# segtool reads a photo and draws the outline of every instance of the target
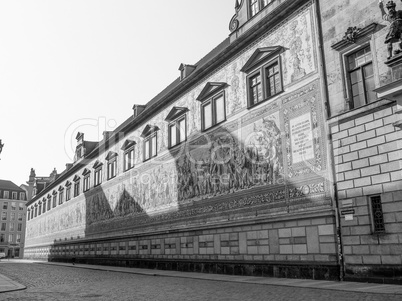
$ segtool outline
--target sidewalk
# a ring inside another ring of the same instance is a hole
[[[217,274],[212,274],[158,270],[107,266],[78,264],[73,265],[68,263],[29,261],[20,260],[15,262],[19,262],[65,266],[71,268],[81,268],[106,271],[127,273],[151,276],[173,277],[217,281],[235,282],[242,283],[249,283],[263,285],[273,285],[304,288],[323,289],[342,291],[385,294],[402,295],[402,286],[398,285],[379,284],[371,283],[343,282],[316,280],[293,279],[281,278],[256,277],[248,276],[236,276]],[[19,285],[21,290],[25,287],[5,277],[0,274],[0,292],[4,292],[8,283],[15,286]]]
[[[26,286],[20,284],[0,274],[0,293],[5,292],[20,290],[26,289]]]

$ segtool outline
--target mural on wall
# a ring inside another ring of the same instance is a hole
[[[62,216],[52,214],[53,220],[49,221],[42,215],[38,220],[41,230],[31,229],[29,235],[44,235],[78,226],[76,219],[81,221],[81,226],[86,226],[104,224],[106,231],[108,222],[129,217],[134,222],[140,222],[144,219],[150,220],[163,219],[167,216],[186,216],[198,212],[213,212],[210,210],[224,210],[240,206],[264,204],[273,200],[285,200],[292,196],[309,195],[304,193],[323,193],[324,185],[321,180],[315,184],[319,189],[307,184],[298,192],[290,193],[284,185],[284,177],[296,178],[305,174],[310,166],[305,166],[302,159],[292,159],[292,150],[299,144],[291,138],[311,130],[315,140],[309,144],[308,159],[314,171],[323,169],[322,158],[323,147],[319,138],[320,133],[317,104],[320,100],[317,82],[311,83],[291,93],[286,93],[286,86],[303,78],[316,71],[311,14],[309,7],[290,19],[281,24],[217,72],[206,78],[195,87],[127,137],[135,141],[135,167],[130,172],[130,176],[120,173],[115,180],[101,185],[101,189],[91,190],[86,195],[79,213],[74,210]],[[200,136],[200,104],[195,99],[207,82],[225,82],[229,84],[225,91],[228,116],[243,111],[247,105],[246,84],[245,75],[239,71],[257,48],[273,45],[280,45],[288,49],[282,54],[283,74],[285,93],[277,99],[252,110],[206,134]],[[187,124],[188,141],[175,149],[167,150],[167,123],[164,119],[174,106],[188,107]],[[244,190],[262,186],[267,187],[267,192],[252,199],[246,198],[240,200],[234,196],[230,201],[223,204],[195,209],[188,213],[180,208],[213,197],[229,195]],[[141,134],[146,124],[158,125],[158,156],[143,164],[143,148]],[[299,124],[303,124],[302,132],[296,134],[296,128],[291,133],[291,123],[295,128]],[[297,120],[299,112],[309,116]],[[311,147],[315,150],[312,156]],[[116,150],[120,151],[121,144]],[[51,222],[57,226],[50,226]],[[68,219],[70,213],[73,217]]]
[[[80,202],[75,202],[68,206],[53,212],[54,213],[50,215],[46,215],[46,214],[39,218],[33,220],[29,223],[27,223],[26,234],[26,238],[28,242],[30,238],[56,233],[59,233],[67,229],[82,228],[85,226],[85,204]]]
[[[82,226],[94,233],[114,228],[175,219],[205,213],[259,205],[276,206],[274,210],[284,210],[293,204],[292,198],[302,198],[323,195],[326,191],[325,181],[315,172],[325,170],[322,159],[324,147],[320,138],[324,122],[318,117],[319,83],[315,81],[291,93],[283,95],[276,101],[262,105],[255,110],[208,133],[192,137],[185,143],[160,155],[152,161],[142,164],[125,173],[120,174],[114,181],[106,182],[97,189],[89,190],[84,196],[79,208],[63,209],[52,215],[38,217],[36,227],[31,221],[28,235],[40,236]],[[236,193],[258,187],[264,188],[263,193],[245,197]],[[318,206],[325,203],[325,198],[315,199],[311,206]],[[204,204],[202,200],[216,198],[216,205]],[[299,179],[296,186],[287,182],[295,178]],[[313,176],[305,183],[299,183],[309,175]],[[196,209],[192,206],[195,202],[200,204]]]

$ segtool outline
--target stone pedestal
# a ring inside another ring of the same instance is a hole
[[[391,70],[391,76],[392,80],[391,83],[387,84],[376,89],[374,91],[378,93],[378,98],[384,98],[398,102],[397,103],[397,110],[395,113],[399,115],[398,121],[394,123],[394,126],[402,128],[402,53],[389,59],[385,63]]]

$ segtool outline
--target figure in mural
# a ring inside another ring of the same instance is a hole
[[[402,52],[402,35],[401,37],[402,29],[402,10],[396,10],[396,4],[392,1],[388,1],[386,6],[388,13],[385,12],[384,7],[383,0],[379,0],[379,6],[384,20],[391,22],[388,34],[386,36],[385,40],[385,44],[387,44],[388,54],[387,59],[390,59],[394,53],[394,55],[398,54]],[[399,48],[393,52],[393,43],[399,42]]]
[[[232,67],[232,74],[233,74],[231,82],[231,90],[232,98],[231,96],[232,101],[231,106],[231,112],[232,114],[236,112],[237,110],[241,108],[240,95],[241,95],[240,86],[240,80],[237,74],[240,72],[236,72],[236,68],[237,66],[235,62]]]

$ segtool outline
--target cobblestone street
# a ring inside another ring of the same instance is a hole
[[[26,286],[26,290],[4,293],[0,294],[0,300],[143,300],[277,300],[367,300],[400,300],[400,296],[360,293],[314,289],[240,283],[155,276],[148,276],[124,273],[93,270],[78,268],[28,263],[0,263],[0,273]]]

